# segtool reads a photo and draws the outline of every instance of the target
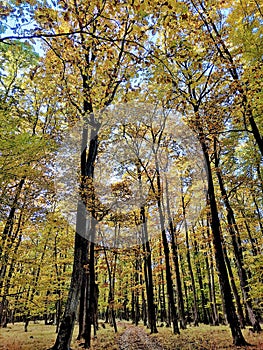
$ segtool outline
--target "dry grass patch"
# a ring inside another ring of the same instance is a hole
[[[55,326],[46,326],[42,323],[32,324],[34,323],[29,324],[28,332],[24,332],[24,323],[17,323],[13,325],[8,325],[8,327],[0,330],[0,350],[42,350],[46,349],[53,344],[56,336],[55,331]]]
[[[28,333],[24,332],[24,327],[23,323],[17,323],[14,325],[10,325],[6,328],[0,330],[0,350],[45,350],[49,348],[54,344],[56,337],[55,331],[56,327],[51,325],[46,326],[41,322],[36,324],[30,323],[28,329]],[[92,338],[92,343],[91,350],[118,350],[118,335],[115,334],[113,328],[106,324],[105,328],[100,327],[96,338]],[[74,331],[73,340],[71,348],[74,350],[84,349],[80,346],[80,342],[76,340],[78,331],[78,327],[76,326]],[[120,332],[122,332],[125,326],[121,324],[119,327]]]
[[[205,325],[201,325],[198,327],[190,327],[185,330],[181,330],[181,335],[175,335],[171,333],[171,329],[163,328],[158,328],[159,333],[151,336],[157,338],[166,350],[218,350],[222,349],[235,350],[233,349],[239,350],[246,349],[248,350],[261,349],[263,350],[263,343],[262,334],[254,334],[247,329],[243,331],[244,336],[247,342],[253,346],[245,347],[237,347],[232,344],[232,339],[230,330],[228,326],[223,326],[213,327]]]

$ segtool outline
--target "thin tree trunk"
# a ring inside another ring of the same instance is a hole
[[[87,282],[88,280],[86,291],[86,303],[87,307],[85,321],[84,332],[83,337],[85,342],[84,344],[84,348],[90,348],[91,344],[91,332],[92,324],[95,328],[94,320],[95,314],[95,256],[95,242],[94,244],[95,239],[96,223],[95,219],[91,214],[90,217],[91,222],[90,229],[90,240],[89,250],[88,269],[87,273],[88,275]]]
[[[209,253],[205,252],[205,263],[207,278],[208,282],[209,300],[210,308],[209,319],[209,323],[212,325],[218,325],[218,320],[216,304],[215,297],[214,286],[214,282],[213,284],[214,278],[211,276],[210,269],[211,268],[213,272],[213,267],[210,266],[210,264],[208,254]],[[202,218],[203,235],[204,239],[209,239],[210,239],[208,222],[207,225],[206,231],[207,233],[207,238],[205,236],[204,230],[205,228],[204,223]],[[210,241],[208,241],[208,248],[210,252],[210,259],[212,262],[212,257],[211,255],[212,251]]]
[[[198,257],[195,261],[195,263],[196,269],[198,282],[200,290],[201,296],[202,310],[203,314],[202,321],[203,323],[207,324],[209,323],[206,306],[207,302],[204,292],[204,287],[202,275],[202,271]],[[197,240],[194,233],[194,229],[193,227],[194,241],[194,253],[197,258],[199,251],[198,248]]]
[[[164,253],[165,257],[166,275],[167,291],[169,300],[169,304],[171,309],[171,317],[173,325],[173,334],[180,334],[178,326],[178,321],[176,309],[175,304],[173,286],[171,271],[169,256],[170,257],[169,247],[166,235],[166,231],[164,217],[161,202],[161,183],[159,166],[157,156],[155,152],[155,162],[157,177],[157,203],[160,221],[161,230]]]
[[[185,317],[184,302],[183,298],[182,287],[180,271],[178,253],[178,247],[175,240],[175,232],[173,224],[173,222],[171,214],[169,197],[169,193],[167,177],[165,177],[166,187],[166,196],[167,212],[169,225],[169,229],[171,237],[171,246],[173,255],[173,259],[176,276],[176,288],[177,292],[178,308],[178,313],[179,317],[180,325],[182,329],[186,329],[186,322]]]
[[[147,309],[149,325],[151,333],[158,333],[156,322],[156,314],[154,302],[153,278],[152,273],[152,264],[151,251],[149,239],[148,234],[147,219],[145,213],[145,208],[143,205],[140,209],[140,214],[141,218],[143,235],[143,239],[144,257],[144,272],[146,285],[147,303]]]
[[[23,177],[18,184],[14,199],[6,222],[4,228],[3,232],[1,236],[0,255],[1,266],[0,271],[0,293],[3,294],[2,291],[7,270],[8,260],[10,255],[10,251],[19,231],[22,218],[23,208],[21,211],[19,217],[18,223],[18,227],[14,236],[13,233],[13,228],[15,219],[15,215],[18,208],[18,204],[23,187],[25,183],[25,177]],[[1,314],[0,317],[1,319]]]
[[[144,256],[144,274],[146,286],[147,304],[147,310],[149,325],[151,333],[158,333],[156,322],[156,314],[154,302],[153,276],[152,275],[152,262],[151,251],[148,233],[147,219],[145,210],[145,206],[140,206],[140,219],[142,235],[143,246]],[[143,192],[142,194],[142,180],[141,167],[138,161],[137,168],[137,175],[139,183],[140,193],[140,199],[142,203]]]
[[[18,203],[23,187],[24,186],[26,177],[23,177],[18,184],[16,193],[5,225],[4,228],[3,232],[1,236],[0,256],[0,260],[2,260],[2,253],[5,245],[8,238],[10,238],[12,233],[14,222],[15,214],[18,207]],[[1,284],[1,279],[0,282]]]
[[[263,236],[263,227],[261,215],[259,207],[254,193],[252,193],[253,201],[255,205],[256,209],[256,210],[258,221],[260,228],[262,236]]]
[[[186,238],[186,256],[187,260],[188,268],[190,275],[191,283],[193,291],[193,296],[194,302],[193,306],[194,316],[194,325],[197,326],[199,321],[197,303],[197,299],[195,283],[191,260],[189,242],[189,234],[188,227],[186,219],[186,211],[185,200],[184,196],[182,192],[183,190],[181,184],[181,193],[182,193],[181,197],[183,214],[184,225]]]
[[[251,246],[251,251],[253,256],[255,256],[259,254],[258,250],[254,242],[254,237],[253,239],[252,234],[248,223],[247,220],[245,213],[243,209],[240,210],[242,216],[244,220],[244,222],[248,236]]]

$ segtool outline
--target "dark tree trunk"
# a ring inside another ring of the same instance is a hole
[[[90,348],[91,344],[91,336],[92,324],[95,328],[94,318],[95,320],[95,242],[94,244],[95,236],[95,219],[91,215],[91,221],[90,234],[91,240],[89,250],[89,256],[87,270],[87,277],[86,300],[86,307],[87,305],[86,313],[83,337],[85,342],[84,344],[84,348]]]
[[[253,201],[255,205],[256,209],[256,210],[258,221],[260,228],[262,236],[263,236],[263,225],[261,216],[261,212],[259,207],[254,193],[252,193]]]
[[[51,348],[54,350],[70,350],[70,344],[73,332],[78,303],[79,303],[80,291],[83,279],[84,267],[87,257],[88,246],[89,244],[86,238],[86,208],[85,206],[86,200],[84,196],[86,184],[87,172],[87,167],[90,173],[93,169],[97,153],[97,144],[91,137],[88,159],[86,154],[87,148],[88,131],[85,125],[83,128],[81,146],[82,153],[81,154],[81,174],[82,176],[80,189],[82,198],[78,201],[75,239],[74,250],[74,257],[73,268],[69,293],[65,309],[54,346]],[[86,108],[87,112],[88,108]]]
[[[251,251],[253,256],[257,256],[255,255],[259,254],[257,247],[254,242],[254,237],[253,239],[252,234],[248,223],[247,220],[245,213],[243,209],[240,210],[242,216],[244,220],[244,222],[248,235],[249,240],[251,245]]]
[[[4,247],[5,244],[8,238],[11,237],[12,232],[14,223],[15,214],[18,207],[18,204],[19,200],[23,187],[25,183],[25,177],[23,177],[20,181],[17,186],[17,190],[7,219],[1,238],[0,254],[0,258],[2,261],[2,254]]]
[[[219,166],[219,160],[216,147],[216,139],[214,139],[214,152],[216,172],[221,192],[222,197],[225,207],[227,211],[227,215],[228,229],[231,237],[235,258],[239,278],[240,282],[240,286],[242,291],[246,307],[248,312],[249,318],[255,332],[259,332],[261,329],[259,322],[257,319],[253,310],[252,303],[250,295],[250,290],[246,271],[244,267],[243,256],[240,237],[238,226],[235,219],[234,213],[229,200],[228,195],[225,188],[224,183]]]
[[[138,326],[140,318],[139,301],[139,279],[140,261],[140,257],[137,255],[135,258],[135,274],[134,272],[135,288],[135,325]]]
[[[198,282],[200,290],[201,296],[202,310],[203,316],[201,321],[206,324],[210,323],[209,322],[206,306],[207,302],[207,300],[205,296],[204,289],[203,279],[201,265],[200,267],[200,262],[198,258],[198,254],[199,252],[197,240],[194,234],[194,251],[196,258],[195,263],[197,275]],[[193,233],[194,233],[194,229],[193,228]]]
[[[205,162],[207,175],[208,185],[208,193],[210,209],[211,219],[211,223],[212,237],[214,249],[216,264],[223,301],[231,331],[234,345],[239,346],[243,346],[248,345],[244,338],[242,334],[240,326],[236,313],[232,297],[232,294],[225,263],[224,258],[221,235],[220,225],[213,181],[211,165],[209,157],[208,147],[205,140],[204,136],[201,131],[199,135],[199,140],[203,151]]]
[[[211,310],[212,314],[213,324],[215,326],[219,325],[219,318],[217,304],[216,295],[215,280],[215,276],[214,271],[215,271],[214,267],[214,263],[212,255],[210,255],[210,262],[208,268],[208,272],[210,276],[211,290],[209,290],[210,292]]]
[[[241,327],[242,328],[244,329],[245,327],[245,319],[241,303],[240,296],[239,296],[235,282],[234,276],[232,270],[231,264],[229,259],[225,245],[224,243],[223,245],[224,255],[227,268],[229,275],[230,280],[232,289],[235,299],[238,316]]]
[[[167,292],[169,300],[169,304],[171,309],[171,317],[173,325],[173,334],[180,334],[178,326],[178,321],[176,309],[175,304],[173,286],[171,270],[169,257],[170,257],[169,247],[168,242],[166,235],[166,231],[164,218],[161,201],[161,182],[160,175],[159,166],[156,153],[155,156],[155,162],[157,178],[157,196],[156,194],[158,210],[159,214],[161,230],[163,247],[164,251],[166,272],[166,276]]]
[[[169,305],[167,305],[165,291],[164,272],[164,271],[162,268],[159,275],[159,283],[158,288],[160,307],[160,318],[161,322],[166,322],[170,327],[171,319],[171,311]],[[161,247],[160,245],[160,249],[159,253],[161,257],[162,254]],[[160,264],[163,265],[163,262],[161,258],[160,259]]]
[[[86,311],[86,295],[87,279],[87,275],[86,270],[85,273],[83,275],[82,281],[80,294],[79,311],[78,319],[79,323],[79,328],[77,340],[81,340],[83,336],[85,323]],[[88,264],[88,261],[85,263]]]
[[[135,324],[135,293],[133,289],[132,291],[131,306],[131,315],[132,323]]]
[[[61,304],[60,295],[61,293],[59,289],[58,294],[58,299],[56,303],[56,333],[58,333],[59,327],[61,316]]]
[[[22,190],[25,183],[25,177],[23,177],[18,184],[14,199],[6,222],[4,228],[3,232],[1,236],[0,255],[1,266],[0,271],[0,294],[4,295],[6,293],[2,291],[4,282],[7,272],[8,261],[10,256],[10,251],[16,239],[19,232],[23,213],[23,208],[20,212],[17,228],[15,234],[13,234],[13,230],[15,218],[15,215],[19,205],[19,201]],[[3,317],[0,313],[0,319]]]
[[[209,296],[210,306],[210,323],[214,326],[220,325],[219,324],[219,319],[217,306],[216,301],[215,279],[214,276],[214,265],[212,253],[211,237],[210,232],[210,217],[209,204],[208,195],[207,198],[207,208],[206,223],[206,227],[204,224],[203,219],[202,219],[203,235],[204,240],[207,241],[208,247],[208,253],[205,253],[205,262],[208,281]],[[206,236],[205,234],[206,231]]]
[[[190,275],[191,283],[193,291],[193,297],[194,305],[193,303],[194,321],[194,326],[198,326],[199,319],[198,312],[197,301],[197,297],[195,283],[194,275],[192,267],[190,252],[189,241],[189,234],[188,227],[186,219],[186,212],[185,199],[183,193],[181,199],[182,200],[182,204],[183,216],[184,224],[186,239],[186,255],[189,273]],[[183,190],[181,186],[181,191]]]
[[[189,296],[188,290],[185,280],[184,282],[184,291],[186,302],[186,320],[189,324],[191,321],[190,312],[189,303],[190,305]]]
[[[113,326],[115,333],[117,333],[117,327],[115,315],[114,304],[114,285],[115,275],[117,260],[117,255],[115,252],[114,259],[114,265],[111,269],[108,259],[106,248],[104,246],[104,254],[108,272],[109,288],[108,300],[107,311],[108,315],[110,311],[110,314],[111,322]]]
[[[145,214],[145,209],[143,206],[141,209],[141,215],[143,226],[144,237],[145,241],[144,245],[145,247],[145,256],[144,260],[145,270],[146,290],[147,298],[147,310],[149,325],[152,334],[153,333],[158,333],[157,327],[156,324],[156,313],[154,301],[153,279],[152,272],[152,267],[151,250],[149,241],[148,236],[147,221]]]
[[[142,236],[144,255],[144,275],[146,287],[147,303],[147,312],[149,325],[151,333],[158,333],[156,322],[156,313],[154,301],[153,277],[152,274],[152,261],[150,244],[149,240],[147,223],[147,219],[144,206],[141,206],[140,211],[140,220],[141,224]],[[142,192],[142,188],[141,171],[140,164],[137,164],[137,173],[140,189],[140,195],[142,199],[142,195],[143,196]]]
[[[178,248],[177,243],[175,237],[175,232],[172,218],[170,208],[169,193],[167,177],[165,178],[166,184],[166,194],[167,212],[169,225],[169,229],[171,237],[171,246],[173,255],[173,259],[176,276],[176,286],[178,305],[178,313],[180,324],[181,329],[186,329],[186,322],[185,317],[184,302],[182,288],[180,269],[179,263],[178,252]]]

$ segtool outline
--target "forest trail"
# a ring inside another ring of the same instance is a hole
[[[155,338],[151,338],[145,331],[142,327],[129,326],[124,332],[121,336],[119,340],[119,350],[163,350],[165,349]]]

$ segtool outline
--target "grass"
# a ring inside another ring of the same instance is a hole
[[[56,327],[51,325],[45,326],[42,322],[37,323],[29,323],[28,332],[24,332],[24,323],[17,323],[13,325],[10,325],[6,328],[0,328],[0,350],[46,350],[54,344],[56,337],[55,331]],[[92,340],[92,345],[91,349],[102,350],[102,349],[109,350],[118,350],[118,340],[119,334],[115,334],[112,328],[108,325],[104,328],[100,327],[97,338]],[[83,349],[80,344],[76,339],[77,337],[78,327],[75,327],[73,338],[72,349],[76,350]],[[124,330],[125,326],[118,327],[121,333]]]
[[[158,328],[159,333],[155,335],[152,335],[152,337],[156,337],[160,343],[164,345],[165,349],[174,350],[217,350],[226,349],[230,350],[239,349],[239,350],[244,349],[254,350],[255,349],[263,349],[263,343],[262,334],[254,334],[247,329],[243,330],[243,334],[247,342],[254,346],[244,347],[237,347],[233,345],[232,340],[231,334],[230,330],[228,326],[223,326],[213,327],[206,325],[201,325],[198,327],[190,327],[185,330],[181,330],[181,334],[177,335],[171,334],[171,329],[163,328]]]
[[[180,335],[173,335],[171,329],[163,328],[158,328],[159,333],[151,336],[157,339],[163,345],[165,350],[216,350],[225,349],[232,350],[237,349],[241,350],[246,349],[250,350],[259,349],[263,349],[263,340],[262,334],[253,334],[247,329],[243,331],[246,340],[254,346],[246,347],[236,347],[232,345],[232,340],[229,328],[226,326],[213,327],[202,325],[199,327],[192,327],[182,331]],[[4,329],[0,329],[0,350],[45,350],[51,347],[54,343],[56,337],[55,330],[55,326],[45,326],[42,322],[37,324],[30,323],[26,334],[24,331],[22,322],[14,325],[10,325]],[[119,334],[114,334],[113,328],[108,325],[104,328],[100,327],[97,338],[93,340],[91,350],[118,350],[118,338],[129,324],[123,322],[118,324]],[[72,349],[77,350],[82,349],[78,341],[73,341]],[[76,339],[78,329],[75,327],[73,339]],[[147,334],[150,331],[146,330]]]

